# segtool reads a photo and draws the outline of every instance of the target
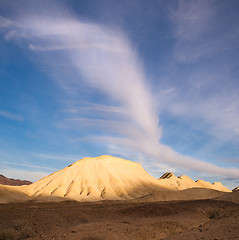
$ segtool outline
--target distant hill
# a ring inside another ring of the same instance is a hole
[[[8,178],[3,175],[0,174],[0,184],[5,185],[15,186],[28,185],[32,183],[32,182],[27,180],[23,180]]]
[[[168,172],[164,174],[157,180],[159,181],[161,185],[168,186],[170,186],[178,190],[184,190],[192,188],[202,188],[211,189],[224,192],[231,192],[231,190],[230,190],[224,186],[223,186],[221,182],[215,182],[211,184],[210,182],[207,182],[203,180],[199,180],[195,181],[185,175],[180,175],[182,176],[177,177],[172,173],[170,172]]]
[[[239,191],[239,186],[238,186],[232,190],[233,192],[238,191]]]

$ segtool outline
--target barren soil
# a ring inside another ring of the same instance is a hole
[[[163,239],[188,240],[193,239],[218,240],[239,239],[239,204],[224,201],[208,200],[199,200],[195,201],[162,202],[146,203],[140,203],[129,201],[107,201],[88,203],[69,201],[54,203],[55,202],[46,203],[32,202],[0,204],[0,239],[42,239],[46,240],[51,239],[97,240],[128,239],[132,240],[143,239]]]

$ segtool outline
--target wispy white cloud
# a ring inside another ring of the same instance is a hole
[[[43,169],[51,171],[55,171],[58,169],[48,167],[40,166],[35,165],[26,163],[19,162],[9,161],[11,162],[4,161],[0,161],[0,163],[4,165],[5,166],[20,166],[29,168],[37,170],[35,169]]]
[[[44,172],[40,171],[24,170],[17,169],[13,168],[2,168],[1,170],[1,174],[5,175],[6,177],[11,178],[25,180],[29,180],[33,182],[37,181],[46,176],[50,174],[52,172],[48,171]]]
[[[85,156],[79,156],[59,154],[60,155],[50,153],[46,153],[30,152],[22,151],[20,152],[8,151],[4,149],[0,149],[0,174],[3,168],[4,169],[10,169],[13,165],[15,170],[17,167],[20,171],[22,168],[27,169],[31,169],[31,171],[38,171],[42,169],[47,170],[46,172],[52,172],[60,169],[58,168],[53,168],[49,166],[49,162],[53,162],[58,163],[57,165],[58,167],[60,163],[63,168],[66,164],[68,164],[74,162]],[[46,164],[39,164],[44,160]]]
[[[174,33],[176,36],[178,41],[183,41],[187,42],[194,41],[209,29],[211,24],[210,21],[215,14],[215,8],[212,4],[212,1],[203,0],[198,2],[192,1],[181,0],[177,2],[177,6],[175,9],[171,9],[169,17],[174,24]]]
[[[151,142],[144,138],[140,138],[139,137],[137,141],[133,141],[129,138],[125,138],[102,136],[87,136],[89,137],[79,138],[78,141],[92,141],[109,143],[119,145],[130,148],[143,153],[151,157],[151,159],[156,159],[159,161],[155,162],[165,166],[169,166],[169,169],[173,169],[183,172],[182,170],[188,169],[189,170],[198,171],[205,174],[209,174],[213,176],[229,176],[237,180],[239,175],[238,176],[239,170],[236,168],[231,168],[221,167],[211,163],[201,161],[196,159],[192,157],[183,155],[175,151],[168,146],[155,142]]]
[[[8,27],[12,25],[12,23],[9,19],[3,18],[5,17],[0,16],[0,27]]]
[[[112,113],[126,114],[124,109],[122,107],[118,106],[114,106],[99,104],[93,103],[89,103],[88,106],[87,106],[80,108],[80,109],[88,111],[95,111],[111,113],[114,114]]]
[[[173,52],[175,67],[180,62],[183,72],[178,69],[171,77],[177,80],[172,80],[170,88],[175,90],[169,94],[160,94],[159,101],[162,109],[167,111],[186,120],[188,124],[195,125],[195,119],[199,119],[201,128],[206,129],[206,132],[224,141],[238,138],[239,121],[239,89],[238,82],[233,73],[238,66],[237,61],[233,54],[227,55],[228,50],[238,52],[238,47],[239,33],[237,24],[232,24],[223,16],[219,5],[215,4],[215,1],[183,1],[177,1],[177,7],[170,11],[169,18],[172,22],[173,34],[175,41]],[[195,62],[199,63],[196,66]],[[180,75],[180,80],[177,76]]]
[[[49,160],[64,161],[68,162],[70,161],[74,162],[80,159],[80,156],[63,155],[58,155],[48,154],[36,153],[32,153],[33,155],[34,156],[38,158],[48,159]]]
[[[105,113],[118,114],[126,114],[124,109],[122,107],[118,106],[113,106],[101,104],[86,102],[84,106],[78,106],[76,105],[75,107],[62,109],[58,110],[60,112],[65,112],[72,113],[74,114],[79,113],[83,111],[90,112],[94,111],[95,112]]]
[[[169,112],[175,116],[180,117],[186,122],[190,125],[195,124],[195,118],[198,122],[200,119],[200,125],[193,127],[196,129],[201,128],[202,130],[207,128],[207,133],[218,138],[223,141],[232,140],[232,139],[236,140],[239,135],[239,104],[238,106],[239,99],[236,87],[236,85],[234,90],[229,89],[225,89],[224,95],[220,90],[219,93],[211,92],[210,96],[200,97],[196,96],[197,90],[191,90],[191,94],[195,96],[190,96],[186,98],[184,92],[177,91],[170,95],[160,95],[159,100],[165,104],[161,108]],[[202,92],[201,90],[198,91]]]
[[[23,117],[20,116],[12,113],[8,111],[2,110],[0,110],[0,117],[2,117],[16,121],[22,121],[24,120]]]
[[[55,19],[41,16],[40,17],[31,19],[31,21],[24,19],[21,25],[25,28],[19,28],[15,36],[17,38],[27,35],[27,39],[35,40],[41,51],[43,50],[47,51],[55,49],[64,51],[64,56],[84,77],[87,83],[98,89],[121,103],[131,121],[140,128],[147,138],[159,139],[161,132],[158,123],[157,112],[155,108],[154,103],[147,86],[145,83],[145,77],[140,64],[139,60],[124,35],[120,32],[108,29],[102,26],[91,24],[82,23],[74,19]],[[76,80],[76,85],[79,83]],[[38,50],[36,47],[34,50]]]
[[[220,18],[220,8],[215,2],[210,0],[194,1],[181,0],[176,2],[178,6],[170,11],[169,18],[173,24],[173,32],[175,40],[174,55],[175,60],[180,62],[187,63],[194,62],[203,57],[210,57],[216,53],[225,51],[232,50],[234,44],[238,39],[238,30],[237,26],[231,26],[226,30],[222,24],[223,23],[219,23],[218,18]],[[231,45],[227,45],[228,41],[234,37],[234,43]],[[225,31],[224,34],[220,34],[222,29]]]
[[[0,173],[10,178],[16,178],[24,180],[29,180],[34,182],[48,175],[65,167],[69,164],[74,162],[86,156],[82,156],[64,155],[50,154],[48,153],[44,154],[36,152],[18,152],[8,151],[0,148]],[[51,166],[53,162],[58,164],[55,164],[56,168]]]
[[[173,24],[173,30],[176,41],[174,52],[174,56],[177,61],[184,62],[189,62],[194,61],[203,56],[209,52],[213,46],[211,42],[207,42],[201,41],[201,36],[207,34],[211,24],[210,20],[213,18],[214,13],[215,9],[211,5],[211,1],[187,1],[183,0],[181,1],[177,1],[178,6],[173,10],[171,10],[169,16]]]

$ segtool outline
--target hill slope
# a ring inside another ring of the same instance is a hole
[[[0,203],[17,202],[19,202],[29,200],[29,197],[20,189],[17,188],[19,187],[14,186],[0,185]]]
[[[239,191],[237,190],[238,191],[234,191],[230,193],[229,193],[217,198],[219,200],[231,201],[234,202],[239,203]]]

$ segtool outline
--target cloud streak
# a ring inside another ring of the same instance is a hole
[[[28,47],[32,51],[40,55],[43,59],[50,55],[54,60],[51,71],[58,71],[59,76],[63,71],[55,66],[64,66],[65,68],[74,69],[74,76],[75,80],[73,82],[67,79],[59,80],[59,84],[70,90],[77,96],[77,90],[82,86],[82,82],[109,97],[115,106],[112,107],[99,105],[95,105],[96,110],[109,111],[123,110],[116,113],[120,116],[117,120],[112,120],[110,114],[107,119],[69,118],[60,124],[61,128],[68,127],[76,129],[83,123],[89,128],[94,127],[105,130],[110,135],[118,135],[105,137],[99,136],[92,136],[93,139],[117,144],[138,150],[154,157],[158,161],[182,168],[211,173],[217,175],[221,175],[235,177],[239,177],[239,170],[220,167],[194,159],[190,157],[184,156],[174,151],[169,147],[164,145],[159,142],[162,135],[162,129],[159,125],[158,111],[155,105],[155,100],[152,95],[148,81],[143,70],[143,66],[136,53],[126,37],[121,31],[108,28],[104,26],[83,22],[76,18],[67,14],[60,17],[51,12],[51,16],[47,15],[22,16],[11,27],[6,34],[6,40],[22,40]],[[191,41],[191,37],[187,34],[193,28],[188,24],[188,29],[184,31],[180,27],[176,30],[178,38],[189,41]],[[204,28],[204,24],[201,24],[198,30],[192,34],[195,39]]]
[[[15,35],[16,38],[25,38],[37,42],[29,44],[30,48],[35,51],[62,51],[64,56],[75,68],[79,75],[83,75],[83,80],[95,88],[108,95],[123,106],[129,118],[145,136],[147,139],[160,140],[161,131],[158,124],[157,112],[148,87],[145,83],[145,77],[141,68],[141,64],[132,48],[125,37],[121,32],[108,29],[104,27],[87,23],[83,23],[72,18],[62,19],[54,19],[41,16],[30,20],[23,20],[22,26],[25,28],[19,28]],[[74,83],[79,85],[79,79]]]
[[[23,118],[20,116],[12,113],[8,111],[2,110],[0,110],[0,117],[2,117],[15,121],[23,121]]]
[[[9,178],[21,179],[22,180],[29,180],[33,182],[37,181],[46,176],[49,175],[50,172],[37,171],[33,171],[23,170],[12,168],[4,168],[2,169],[1,170],[1,174],[2,174]],[[26,178],[27,176],[27,179]]]
[[[234,56],[238,48],[239,33],[237,29],[237,24],[233,24],[223,16],[220,7],[215,5],[213,1],[183,1],[177,1],[177,6],[170,11],[169,18],[172,24],[172,31],[175,42],[172,54],[175,66],[179,63],[182,70],[178,69],[172,74],[171,78],[175,79],[169,87],[175,90],[169,94],[160,94],[159,101],[162,109],[182,118],[186,119],[193,124],[196,123],[192,119],[199,119],[203,129],[209,128],[207,132],[223,141],[238,138],[239,122],[239,91],[237,78],[233,73],[238,67],[238,57]]]
[[[220,7],[216,5],[214,1],[208,0],[196,1],[179,0],[181,1],[176,1],[177,7],[170,11],[169,18],[172,24],[172,31],[176,41],[174,48],[174,59],[179,62],[184,63],[189,63],[198,61],[199,59],[214,55],[218,53],[221,53],[232,50],[237,44],[238,40],[238,30],[237,26],[232,26],[231,23],[229,28],[225,29],[225,24],[221,19]],[[234,39],[229,46],[227,41],[230,41],[234,38]],[[224,34],[220,33],[224,30]]]

